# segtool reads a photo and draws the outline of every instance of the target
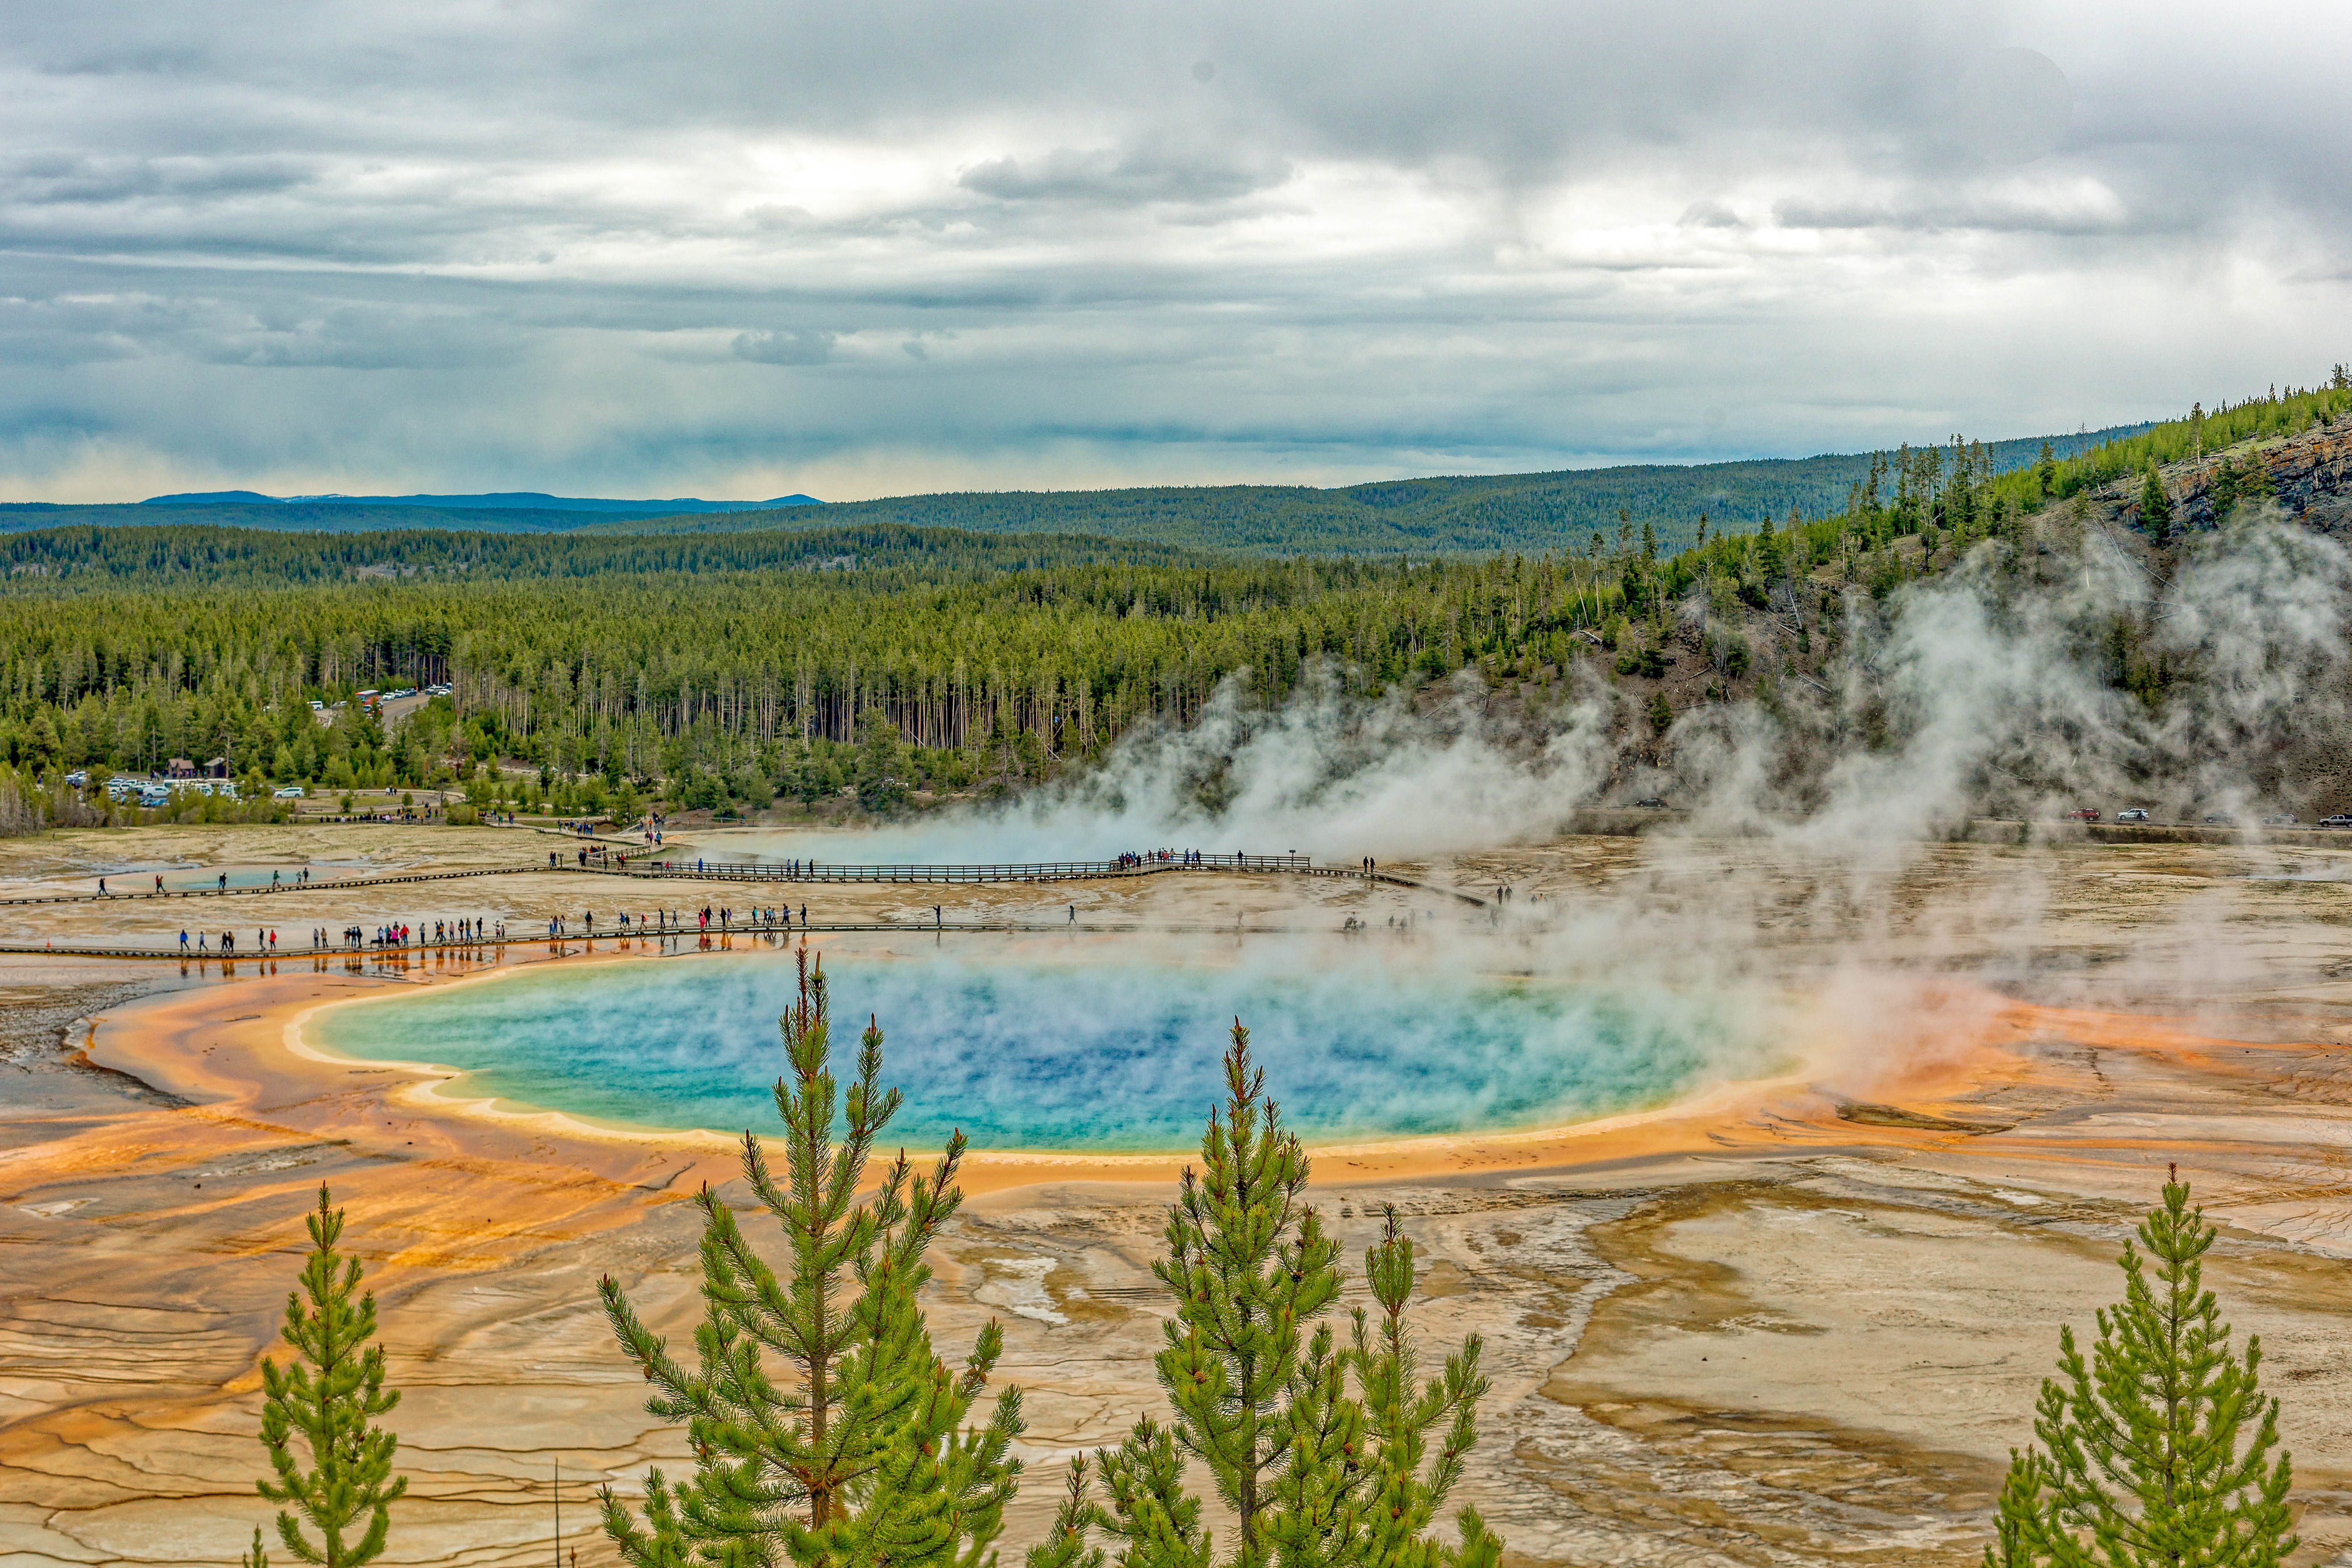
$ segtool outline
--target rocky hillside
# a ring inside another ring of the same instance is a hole
[[[1625,624],[1613,638],[1585,632],[1576,668],[1518,683],[1502,702],[1537,712],[1554,681],[1607,688],[1617,753],[1614,795],[1656,795],[1687,805],[1720,784],[1723,749],[1742,711],[1770,716],[1763,805],[1801,811],[1827,802],[1839,763],[1861,757],[1901,761],[1932,724],[1951,724],[1949,764],[1965,777],[1911,780],[1907,788],[1956,788],[1955,812],[2042,816],[2075,803],[2106,811],[2144,805],[2161,821],[2293,815],[2305,822],[2352,808],[2352,581],[2342,545],[2352,546],[2352,420],[2340,416],[2290,436],[2242,443],[2156,469],[2169,517],[2148,517],[2145,473],[1981,521],[1976,531],[1931,526],[1885,538],[1833,521],[1788,532],[1781,560],[1751,541],[1690,571],[1690,556],[1663,567],[1690,580],[1662,613]],[[1955,693],[1981,690],[1982,709],[1954,717]]]

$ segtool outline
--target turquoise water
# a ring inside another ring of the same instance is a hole
[[[1767,1059],[1752,1010],[1683,996],[1410,973],[1374,966],[1284,970],[1148,963],[1005,962],[831,955],[825,964],[833,992],[836,1070],[845,1073],[868,1014],[886,1029],[885,1078],[907,1094],[886,1142],[935,1149],[959,1126],[976,1148],[1152,1152],[1196,1145],[1207,1111],[1223,1098],[1219,1059],[1237,1012],[1290,1126],[1313,1142],[1549,1125],[1663,1102],[1710,1079],[1754,1073]],[[431,1061],[466,1070],[473,1091],[616,1122],[734,1131],[778,1128],[771,1087],[783,1067],[776,1019],[793,994],[793,963],[782,952],[764,952],[543,970],[322,1013],[314,1025],[319,1044],[352,1058]]]

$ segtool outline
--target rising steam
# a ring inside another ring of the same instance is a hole
[[[1037,860],[1096,858],[1150,847],[1420,859],[1550,837],[1580,809],[1664,795],[1704,833],[1784,836],[1813,850],[1934,837],[1977,816],[2046,820],[2078,804],[2241,815],[2334,806],[2322,770],[2347,732],[2345,632],[2352,602],[2352,561],[2335,542],[2268,517],[2200,540],[2164,582],[2119,539],[2093,528],[2018,562],[1989,543],[1956,570],[1899,589],[1884,603],[1856,593],[1833,605],[1844,652],[1819,679],[1768,668],[1758,700],[1695,707],[1652,749],[1645,719],[1587,661],[1554,696],[1501,716],[1471,673],[1438,690],[1364,700],[1327,673],[1276,709],[1257,704],[1245,677],[1229,680],[1192,727],[1135,731],[1097,766],[1003,806],[967,808],[877,833],[776,836],[768,852],[866,860]],[[1706,613],[1696,599],[1682,616],[1685,658],[1702,657]],[[1795,583],[1801,604],[1824,589]]]

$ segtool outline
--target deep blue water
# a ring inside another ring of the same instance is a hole
[[[1620,993],[1350,966],[1313,970],[1024,960],[1005,962],[829,955],[836,1075],[846,1077],[869,1013],[886,1030],[884,1079],[906,1092],[885,1142],[935,1149],[959,1125],[975,1148],[1142,1151],[1190,1148],[1223,1092],[1219,1060],[1238,1012],[1289,1125],[1311,1141],[1541,1126],[1660,1103],[1709,1078],[1753,1073],[1767,1060],[1751,1009],[1666,993]],[[470,1089],[612,1121],[768,1132],[780,1126],[770,1088],[783,1068],[777,1018],[793,994],[793,964],[783,953],[763,952],[541,970],[322,1013],[313,1025],[321,1046],[360,1058],[427,1060],[467,1070]]]

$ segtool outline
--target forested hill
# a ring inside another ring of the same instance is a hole
[[[1429,555],[1588,546],[1595,530],[1613,536],[1622,517],[1637,533],[1646,524],[1668,551],[1693,544],[1702,513],[1714,532],[1751,532],[1760,521],[1841,511],[1881,457],[1855,454],[1688,466],[1644,465],[1537,474],[1404,479],[1333,489],[1269,486],[1191,487],[1073,491],[955,493],[654,519],[547,509],[425,506],[352,501],[275,501],[70,506],[44,503],[0,503],[0,533],[80,525],[153,527],[173,524],[347,534],[431,529],[479,533],[670,534],[824,530],[877,525],[955,530],[985,534],[1075,535],[1275,555],[1328,554]],[[2012,471],[2039,458],[2042,437],[1991,443],[1981,448],[1990,472]],[[2047,439],[2061,458],[2147,426],[2131,426]]]
[[[824,508],[592,524],[583,532],[687,532],[835,526],[854,521],[942,527],[974,532],[1086,533],[1196,547],[1280,555],[1399,554],[1423,555],[1513,551],[1534,552],[1590,544],[1592,533],[1651,528],[1660,546],[1673,552],[1694,543],[1702,513],[1713,532],[1746,533],[1765,521],[1836,513],[1892,455],[1858,454],[1687,466],[1652,465],[1506,476],[1435,478],[1372,483],[1336,489],[1271,486],[1187,487],[1080,491],[951,493],[832,504]],[[2037,462],[2046,438],[2028,437],[1983,445],[1979,467],[1988,473],[2012,471]],[[2135,425],[2046,439],[2061,459],[2149,427]]]

